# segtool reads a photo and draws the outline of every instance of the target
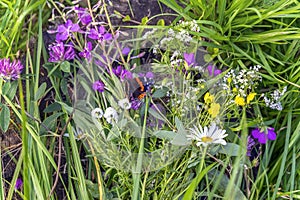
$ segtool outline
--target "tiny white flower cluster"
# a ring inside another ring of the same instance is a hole
[[[223,78],[223,82],[222,85],[223,89],[231,92],[234,88],[238,94],[243,97],[246,97],[248,93],[246,92],[249,90],[255,89],[257,87],[258,83],[262,81],[262,77],[257,73],[261,67],[258,65],[253,67],[252,67],[248,70],[243,69],[237,72],[234,70],[229,71]]]
[[[197,23],[196,20],[188,21],[184,21],[180,20],[178,24],[176,25],[184,29],[196,32],[200,32],[200,28]]]
[[[168,47],[173,46],[177,44],[177,45],[182,45],[182,48],[185,48],[190,42],[193,38],[190,36],[188,31],[183,29],[183,30],[178,31],[171,28],[167,31],[166,37],[165,37],[160,41],[159,46],[159,47],[163,49],[167,49]],[[179,46],[178,47],[175,48],[179,48]]]
[[[183,54],[178,50],[175,50],[172,55],[170,59],[170,62],[171,66],[180,66],[180,65],[183,61],[183,59],[177,57],[179,57]]]
[[[274,92],[270,94],[270,98],[269,98],[263,94],[262,95],[263,99],[264,97],[264,101],[266,105],[266,106],[272,109],[281,111],[283,109],[282,105],[280,101],[281,97],[284,95],[287,90],[287,89],[286,85],[280,93],[280,90],[278,89],[274,91]]]
[[[158,29],[154,28],[150,31],[145,32],[145,34],[141,37],[144,39],[149,39],[153,38],[157,30]]]

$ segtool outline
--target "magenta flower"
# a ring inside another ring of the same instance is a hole
[[[92,44],[91,42],[87,42],[85,47],[83,51],[79,53],[79,56],[85,58],[90,61],[92,57],[91,53],[92,49]]]
[[[73,24],[71,20],[66,20],[68,21],[64,24],[59,25],[57,29],[56,40],[59,41],[63,41],[67,40],[69,36],[70,36],[72,32],[76,32],[80,31],[80,28],[78,24]]]
[[[184,53],[184,59],[188,66],[191,66],[196,64],[195,57],[194,53]]]
[[[14,60],[11,64],[10,59],[7,59],[3,58],[5,59],[0,59],[0,77],[4,78],[5,79],[11,80],[15,80],[19,78],[23,68],[23,66],[19,60]]]
[[[97,29],[97,30],[94,28],[91,29],[88,35],[89,38],[94,40],[98,40],[102,42],[102,41],[106,40],[110,40],[112,39],[112,35],[106,31],[105,27],[101,26],[100,25]]]
[[[258,129],[260,128],[255,128],[255,129],[251,131],[252,136],[256,139],[258,139],[259,143],[264,144],[269,140],[275,140],[276,138],[276,131],[275,133],[274,128],[270,127],[265,131]]]
[[[75,9],[75,11],[77,14],[79,22],[80,22],[84,25],[88,25],[92,20],[92,18],[89,13],[87,9],[76,6],[74,9]]]
[[[105,88],[105,84],[100,80],[94,82],[92,87],[93,89],[94,90],[99,92],[103,92]]]
[[[21,178],[18,178],[16,181],[15,188],[16,190],[21,189],[22,185],[23,187],[23,182]]]
[[[209,76],[216,76],[222,73],[222,71],[221,70],[216,68],[215,66],[209,65],[208,65],[207,69],[209,73]]]
[[[73,47],[74,46],[70,44],[65,46],[63,42],[59,42],[51,45],[50,45],[49,49],[50,53],[50,57],[48,61],[51,62],[59,62],[67,60],[71,60],[74,59],[75,55],[75,51]]]
[[[133,77],[132,73],[129,71],[125,69],[121,66],[117,66],[117,68],[116,69],[112,69],[113,73],[118,77],[119,77],[122,82],[124,79],[132,79]]]

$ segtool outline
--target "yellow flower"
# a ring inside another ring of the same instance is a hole
[[[204,100],[206,104],[208,104],[214,102],[214,97],[212,94],[211,96],[209,92],[207,92],[204,97]]]
[[[241,106],[245,106],[246,102],[245,104],[245,99],[243,97],[237,96],[235,98],[235,102],[236,104]]]
[[[253,100],[257,93],[250,93],[247,97],[247,104],[248,104]]]
[[[232,90],[233,92],[237,92],[237,88],[233,88]]]
[[[220,111],[220,104],[218,103],[212,103],[209,109],[208,108],[208,112],[211,116],[213,118],[217,117]]]
[[[230,84],[232,82],[232,78],[229,77],[227,80],[228,83]]]

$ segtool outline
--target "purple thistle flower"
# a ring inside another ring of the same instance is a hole
[[[99,92],[103,92],[105,88],[105,84],[100,80],[94,82],[92,87],[93,89],[94,90]]]
[[[209,73],[209,76],[216,76],[222,73],[223,72],[219,69],[215,68],[215,66],[209,65],[208,65],[207,69]]]
[[[0,77],[4,77],[2,78],[10,80],[15,80],[19,78],[20,76],[21,71],[22,73],[23,66],[19,60],[14,60],[11,64],[10,59],[7,59],[3,58],[5,59],[0,59]]]
[[[255,146],[255,140],[250,136],[248,136],[247,139],[247,152],[246,154],[249,158],[251,155],[252,148]]]
[[[23,182],[21,178],[18,178],[16,181],[15,188],[16,190],[20,189],[23,185]]]
[[[92,18],[89,13],[87,9],[76,6],[74,9],[75,9],[75,11],[77,14],[79,21],[80,22],[84,25],[88,25],[92,20]]]
[[[92,44],[91,42],[87,42],[85,47],[83,51],[79,53],[79,56],[85,58],[90,61],[92,57],[91,53],[92,49]]]
[[[65,46],[63,42],[60,42],[50,45],[49,49],[50,51],[50,57],[48,61],[51,62],[59,62],[67,60],[71,60],[74,59],[75,55],[75,51],[72,44],[66,45]]]
[[[195,57],[194,53],[184,53],[184,59],[188,66],[191,66],[196,64]]]
[[[258,139],[259,143],[264,144],[269,140],[275,140],[276,138],[276,131],[275,133],[274,128],[270,127],[268,128],[267,128],[266,132],[262,130],[258,129],[260,128],[255,128],[255,129],[251,131],[252,136],[256,139]]]
[[[70,35],[72,32],[76,32],[80,31],[80,28],[78,24],[72,24],[74,23],[70,20],[66,20],[68,21],[64,24],[59,25],[57,29],[56,40],[59,41],[63,41],[67,40]]]
[[[112,35],[106,31],[105,27],[101,26],[99,26],[97,30],[94,28],[91,29],[88,35],[89,38],[94,40],[98,40],[102,42],[102,41],[106,40],[110,40],[112,39]]]

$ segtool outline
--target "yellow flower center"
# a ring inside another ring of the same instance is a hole
[[[220,111],[220,104],[218,103],[212,103],[209,109],[208,108],[208,113],[213,117],[211,118],[215,118],[217,115],[218,117],[218,115]]]
[[[244,106],[246,103],[244,98],[239,96],[236,96],[235,98],[235,102],[237,105]]]
[[[202,142],[207,143],[211,142],[214,140],[210,137],[204,136],[206,137],[203,137],[201,138]]]

